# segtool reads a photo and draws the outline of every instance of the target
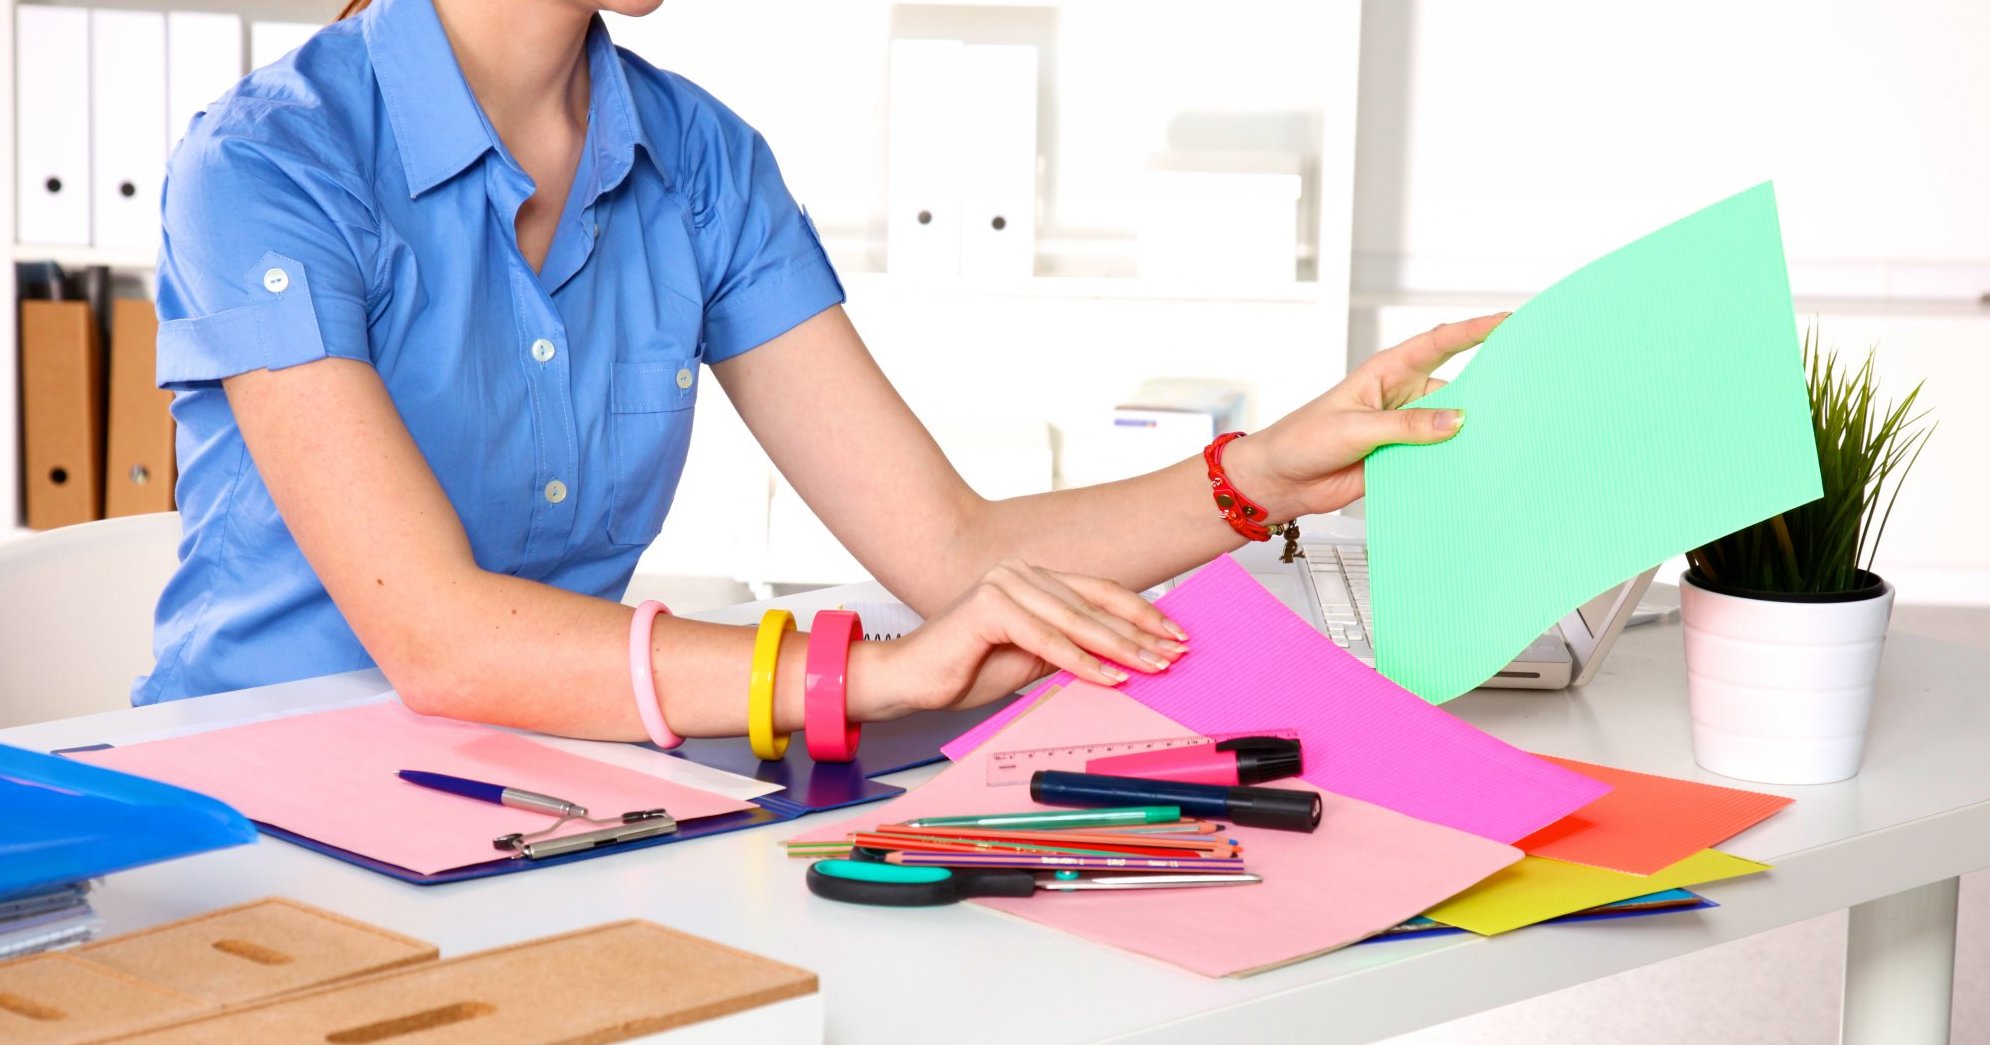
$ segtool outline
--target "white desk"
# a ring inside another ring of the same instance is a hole
[[[781,827],[727,834],[521,875],[426,888],[390,880],[274,840],[114,876],[96,898],[110,932],[122,932],[268,894],[288,895],[438,943],[446,956],[618,918],[643,917],[819,971],[833,1042],[1129,1040],[1205,1044],[1213,1040],[1373,1041],[1852,906],[1846,1041],[1946,1044],[1957,875],[1990,866],[1990,705],[1983,697],[1990,654],[1903,634],[1889,638],[1864,772],[1845,784],[1779,790],[1799,800],[1726,848],[1777,865],[1771,873],[1705,887],[1720,909],[1604,924],[1534,927],[1490,940],[1455,936],[1366,944],[1243,981],[1211,980],[970,906],[899,911],[836,905],[805,892],[802,862],[788,859],[776,843],[792,831]],[[1666,623],[1627,631],[1598,679],[1582,691],[1480,691],[1449,706],[1463,717],[1524,748],[1644,771],[1729,784],[1692,764],[1678,626]],[[362,673],[0,731],[0,742],[47,750],[120,736],[356,697],[383,688],[377,673]],[[800,610],[879,596],[872,585],[780,600]],[[735,607],[706,616],[738,624],[757,620],[757,607]]]

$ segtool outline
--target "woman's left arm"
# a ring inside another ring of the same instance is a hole
[[[1106,577],[1138,591],[1244,543],[1217,514],[1200,456],[1145,475],[1095,486],[988,502],[968,487],[871,357],[840,305],[830,308],[756,349],[712,367],[746,424],[796,490],[850,552],[888,589],[920,613],[933,614],[1000,562]],[[1489,316],[1439,327],[1371,358],[1333,389],[1260,432],[1225,447],[1223,463],[1234,487],[1269,510],[1274,522],[1336,509],[1361,496],[1361,461],[1372,449],[1386,443],[1430,443],[1451,437],[1463,419],[1454,411],[1397,409],[1436,386],[1429,374],[1451,356],[1481,342],[1504,316]]]

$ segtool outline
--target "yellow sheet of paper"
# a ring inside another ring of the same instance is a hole
[[[1586,909],[1655,892],[1767,871],[1769,866],[1708,848],[1647,877],[1531,856],[1500,871],[1424,914],[1435,921],[1489,936]]]

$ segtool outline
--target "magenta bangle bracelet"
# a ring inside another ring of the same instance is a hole
[[[847,704],[847,671],[850,646],[862,637],[860,620],[856,613],[844,610],[823,610],[815,615],[809,636],[806,659],[804,722],[807,750],[812,759],[819,762],[848,762],[854,759],[860,739],[861,725],[849,723]]]
[[[674,733],[666,723],[655,686],[651,654],[651,639],[654,618],[660,613],[668,615],[669,611],[662,603],[648,599],[637,607],[632,621],[630,635],[630,669],[637,710],[650,739],[659,748],[667,750],[680,746],[684,739]]]

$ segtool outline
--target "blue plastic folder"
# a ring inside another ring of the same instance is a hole
[[[0,897],[46,889],[152,863],[254,841],[255,827],[232,808],[207,796],[132,775],[13,747],[0,746]]]

